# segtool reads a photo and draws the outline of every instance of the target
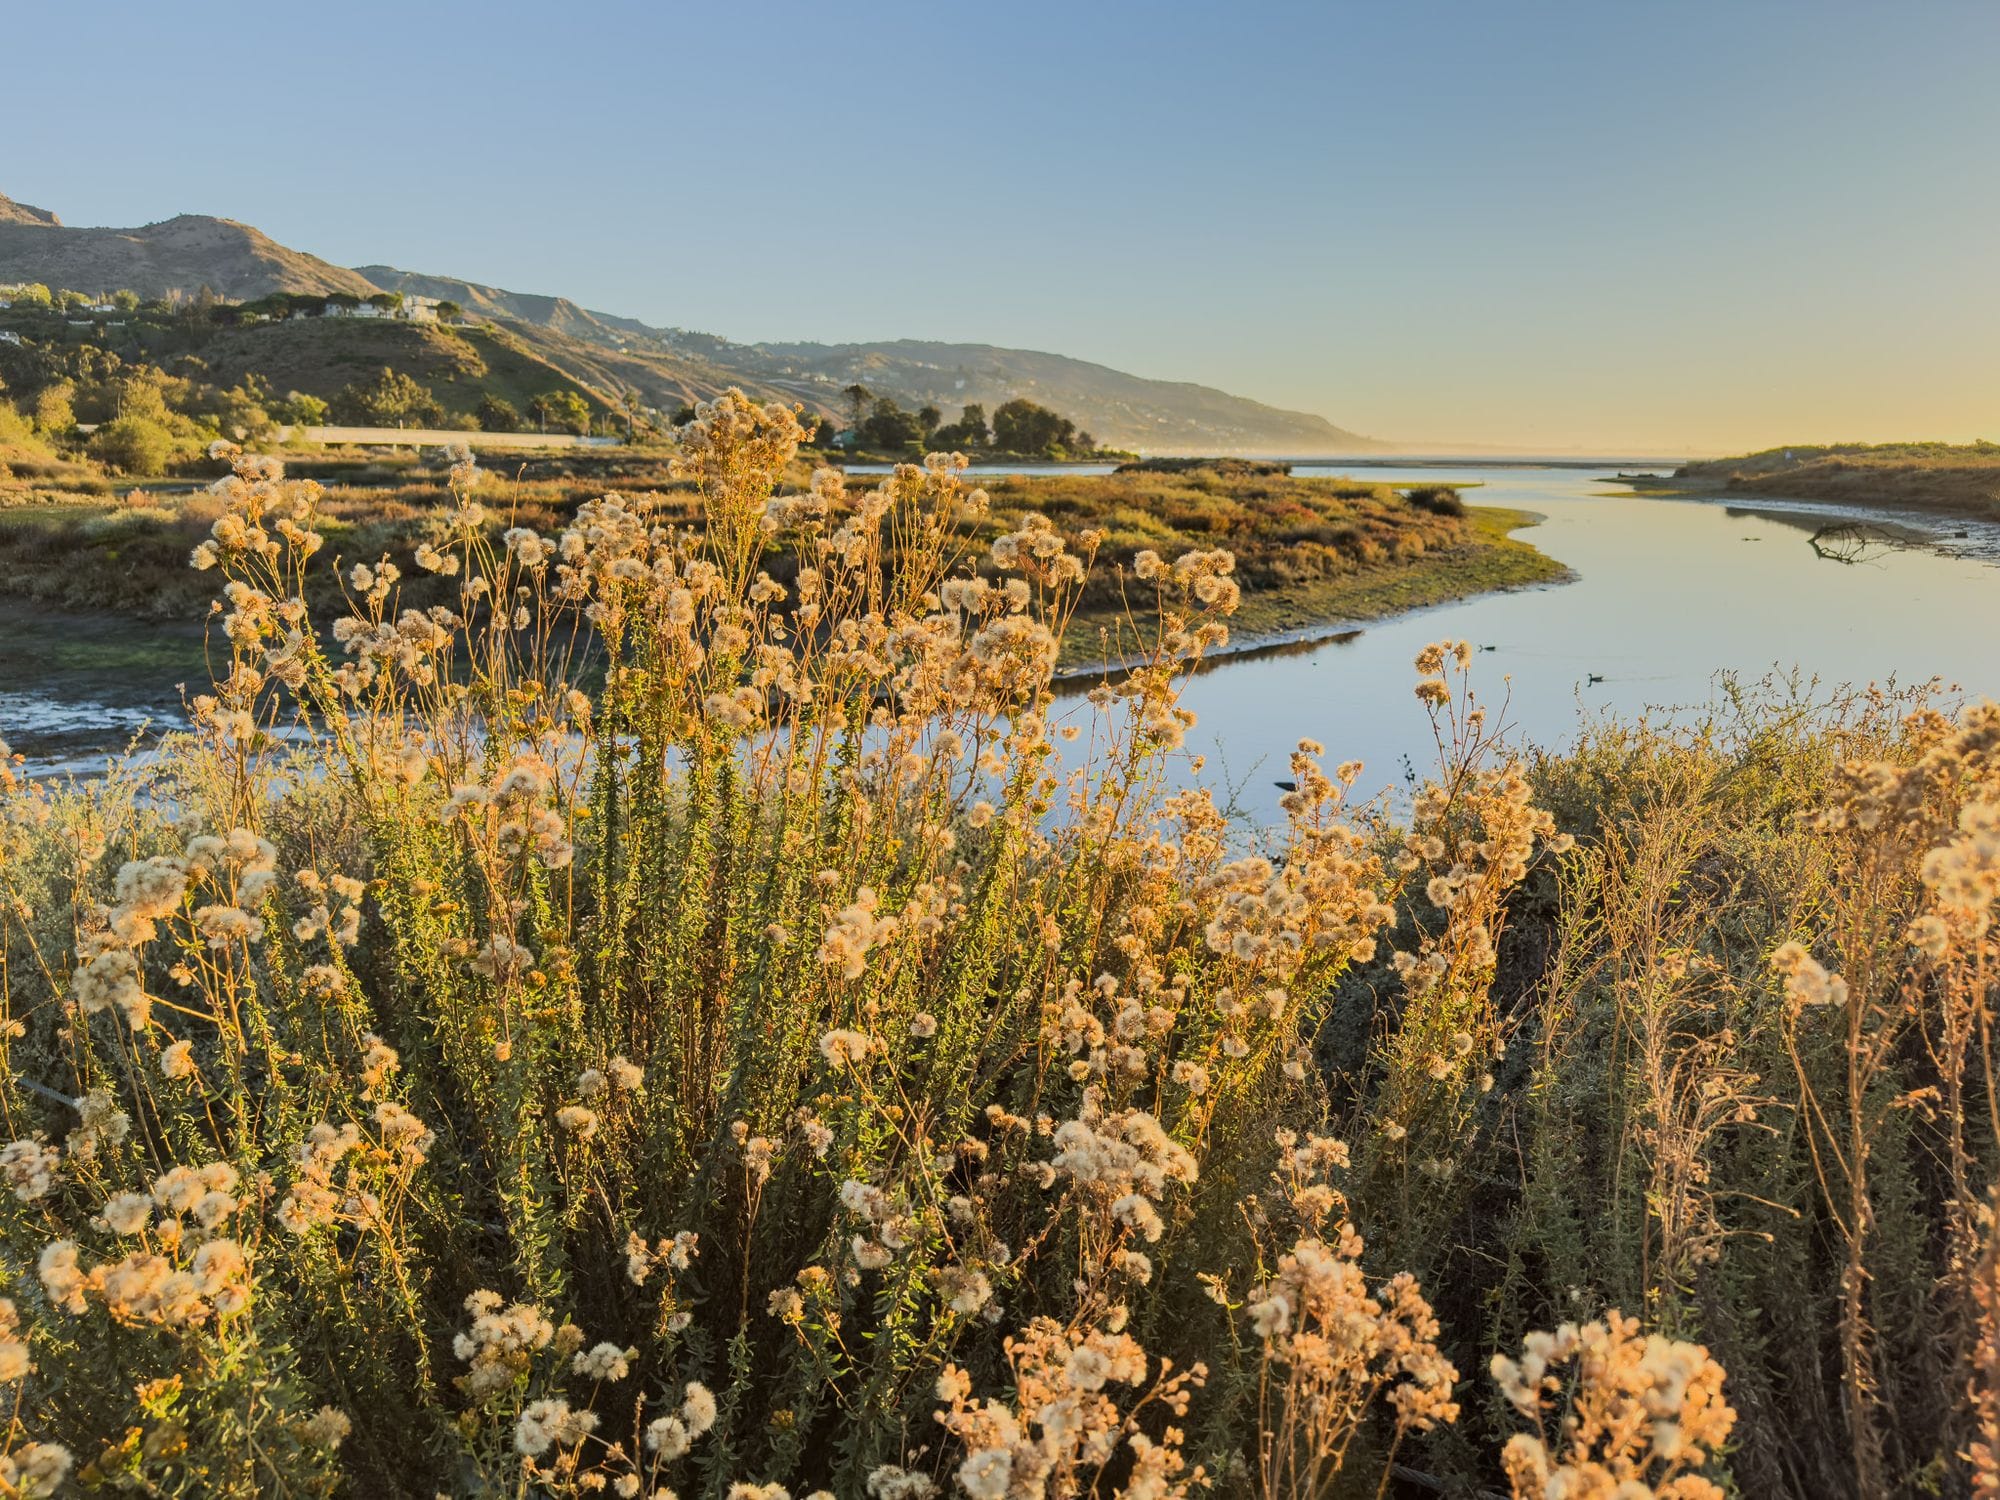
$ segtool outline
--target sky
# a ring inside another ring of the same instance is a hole
[[[1279,4],[1245,0],[916,3],[353,3],[320,6],[96,0],[87,27],[61,6],[0,2],[0,192],[83,225],[133,225],[191,211],[232,217],[334,262],[448,274],[740,340],[946,339],[1052,350],[1154,377],[1208,383],[1399,444],[1677,455],[1831,440],[2000,438],[1999,5],[1983,0],[1775,0]]]

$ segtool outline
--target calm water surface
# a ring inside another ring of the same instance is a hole
[[[1572,741],[1583,715],[1697,710],[1716,700],[1724,671],[1754,681],[1773,673],[1817,678],[1822,684],[1917,683],[1935,676],[1970,694],[2000,694],[2000,525],[1904,518],[1839,549],[1811,541],[1820,526],[1872,519],[1849,510],[1759,500],[1755,510],[1697,500],[1636,498],[1587,470],[1510,468],[1365,470],[1364,478],[1387,483],[1478,482],[1472,502],[1534,511],[1546,519],[1526,537],[1575,572],[1574,582],[1472,600],[1217,664],[1190,683],[1183,701],[1200,716],[1186,753],[1207,756],[1206,779],[1254,819],[1273,819],[1290,748],[1303,735],[1325,743],[1330,761],[1364,760],[1364,790],[1399,784],[1405,755],[1423,771],[1435,754],[1427,720],[1412,695],[1412,658],[1426,642],[1451,636],[1475,643],[1474,688],[1520,737],[1556,748]],[[158,727],[178,721],[175,678],[152,667],[127,685],[117,672],[31,683],[30,660],[46,653],[16,630],[0,657],[0,734],[30,755],[30,770],[102,768],[101,748],[121,743],[144,717]],[[1086,724],[1092,711],[1072,697],[1058,714]],[[1297,466],[1300,474],[1342,472],[1336,466]]]
[[[1182,701],[1201,717],[1186,752],[1206,756],[1209,784],[1239,788],[1237,804],[1254,819],[1273,820],[1288,754],[1301,735],[1323,742],[1330,762],[1358,758],[1368,766],[1360,788],[1372,790],[1401,781],[1404,755],[1425,771],[1436,756],[1427,718],[1413,696],[1413,657],[1427,641],[1462,637],[1481,647],[1471,668],[1475,692],[1522,737],[1554,748],[1571,742],[1584,715],[1697,709],[1716,700],[1723,671],[1754,681],[1774,672],[1817,677],[1823,685],[1921,682],[1936,675],[1971,694],[2000,695],[2000,526],[1901,518],[1896,542],[1872,530],[1853,563],[1822,557],[1809,540],[1821,526],[1865,519],[1851,509],[1759,501],[1755,512],[1720,503],[1634,497],[1598,474],[1566,470],[1426,470],[1366,472],[1380,482],[1484,481],[1469,501],[1536,511],[1546,520],[1523,535],[1576,573],[1575,582],[1483,597],[1361,628],[1321,643],[1219,664],[1192,681]]]

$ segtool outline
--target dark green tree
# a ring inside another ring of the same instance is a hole
[[[939,448],[960,451],[973,451],[986,447],[991,441],[992,435],[988,426],[983,404],[963,405],[960,418],[956,422],[939,428],[930,435],[929,441]]]
[[[301,426],[311,427],[325,425],[329,410],[328,403],[317,396],[297,391],[292,391],[274,407],[274,414],[282,421]]]
[[[574,390],[554,390],[537,395],[529,404],[529,413],[536,418],[539,430],[546,431],[551,427],[584,435],[590,431],[591,411],[589,403]]]
[[[849,404],[850,412],[850,430],[858,434],[868,411],[869,404],[873,398],[873,393],[864,385],[857,382],[846,387],[843,392]]]
[[[351,383],[336,394],[332,404],[333,413],[339,421],[366,426],[432,426],[442,420],[442,409],[430,391],[406,374],[384,365],[372,381]]]
[[[1037,456],[1052,455],[1071,446],[1075,437],[1074,423],[1049,409],[1021,397],[1001,405],[994,414],[992,425],[995,445],[1003,451]]]
[[[924,441],[925,432],[917,414],[902,411],[895,401],[888,397],[880,397],[875,400],[872,412],[859,428],[858,435],[867,447],[884,451],[899,452]]]
[[[517,432],[523,423],[521,413],[513,404],[491,393],[486,393],[481,399],[474,413],[481,430],[491,432]]]

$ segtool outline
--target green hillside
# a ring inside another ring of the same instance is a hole
[[[381,264],[345,269],[279,244],[247,224],[196,214],[134,229],[71,228],[52,213],[0,198],[0,287],[22,281],[97,295],[122,288],[163,304],[211,296],[240,304],[287,293],[294,296],[407,294],[454,303],[468,322],[494,326],[489,344],[455,347],[416,329],[300,334],[289,325],[231,341],[217,356],[231,379],[261,373],[280,392],[292,388],[326,399],[359,369],[391,367],[424,385],[447,414],[469,414],[488,395],[517,406],[549,371],[601,411],[652,410],[656,418],[735,386],[762,400],[782,399],[820,417],[840,418],[847,388],[857,385],[908,410],[994,408],[1022,398],[1063,413],[1109,448],[1159,453],[1348,454],[1386,446],[1314,414],[1284,410],[1197,383],[1146,378],[1064,355],[988,345],[896,340],[840,345],[797,343],[753,345],[586,308],[567,297],[516,292],[460,278],[412,272]]]
[[[553,389],[577,390],[597,411],[614,409],[615,393],[600,389],[541,357],[520,337],[499,327],[476,326],[457,328],[387,319],[317,318],[237,328],[218,335],[203,351],[213,376],[229,384],[259,375],[277,392],[299,391],[331,402],[348,384],[366,380],[385,367],[407,375],[429,390],[449,417],[471,417],[485,397],[496,397],[524,410],[533,397]]]

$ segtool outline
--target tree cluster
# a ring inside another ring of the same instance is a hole
[[[915,412],[905,411],[892,397],[878,396],[857,383],[843,390],[851,421],[846,434],[848,446],[893,453],[924,450],[995,451],[1028,457],[1063,458],[1096,452],[1095,439],[1061,414],[1021,397],[1006,402],[994,412],[990,425],[983,404],[966,404],[957,421],[945,425],[938,407],[927,404]]]
[[[184,355],[170,370],[142,361],[127,362],[115,352],[97,346],[44,343],[33,347],[5,346],[6,359],[0,361],[0,396],[43,444],[60,448],[84,447],[93,458],[124,475],[149,478],[166,472],[219,436],[240,442],[267,437],[276,421],[299,420],[255,373],[232,385],[219,384],[201,359]]]
[[[410,376],[384,365],[370,381],[349,383],[338,392],[331,403],[332,414],[340,423],[359,426],[429,427],[442,423],[443,409],[429,390]]]

